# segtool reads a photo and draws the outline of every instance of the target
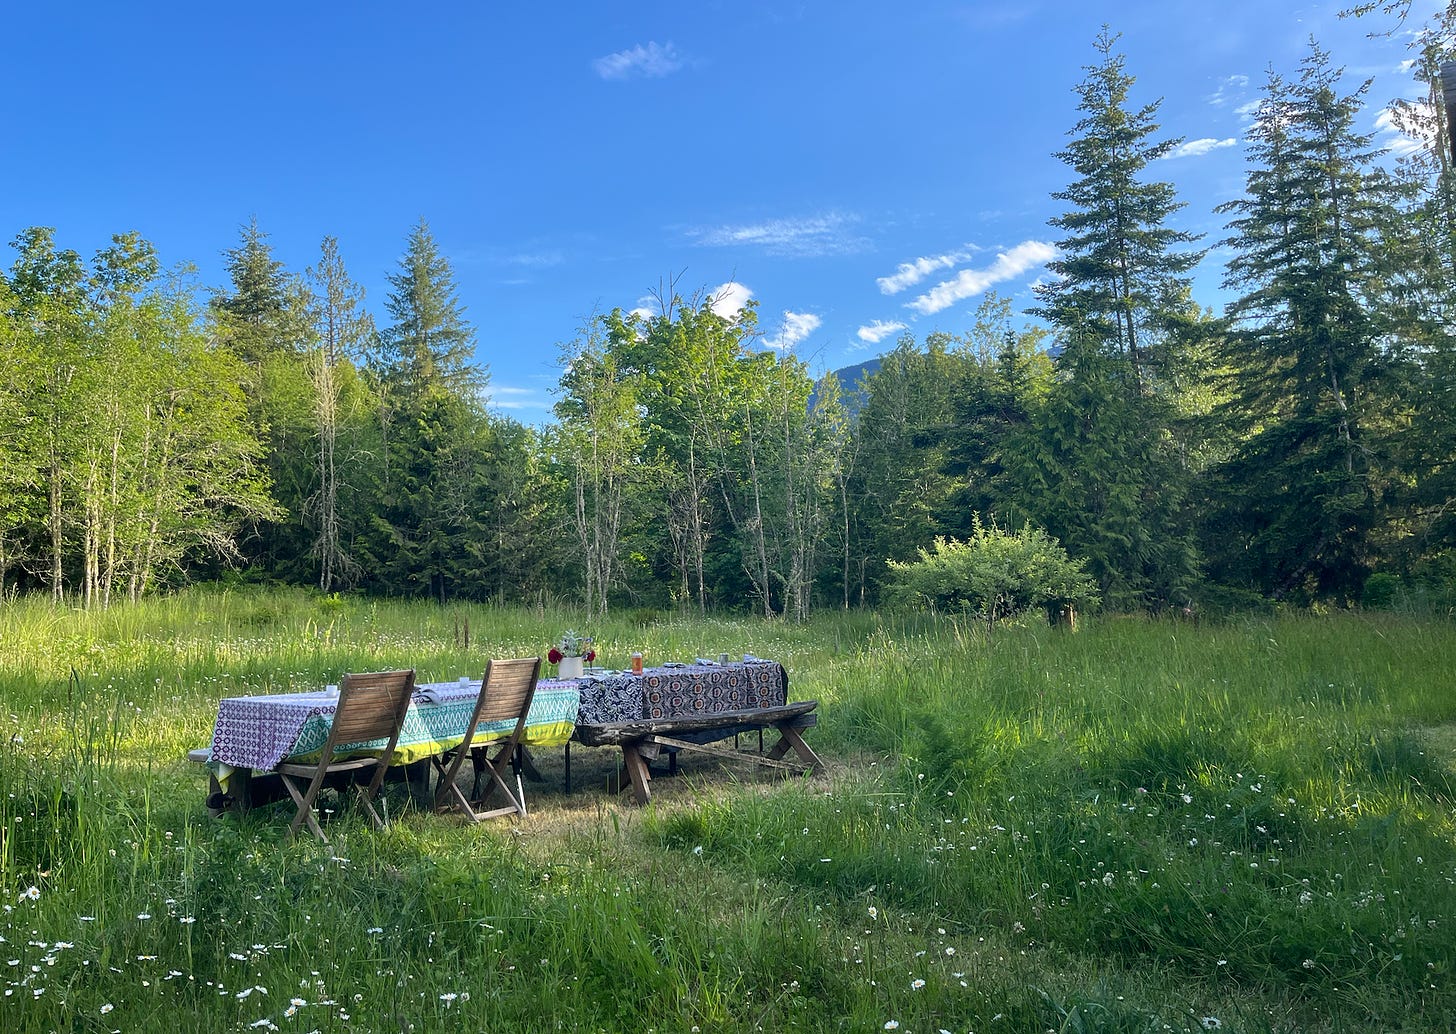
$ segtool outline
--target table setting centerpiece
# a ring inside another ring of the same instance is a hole
[[[581,679],[585,672],[585,665],[595,660],[596,655],[592,638],[569,630],[564,632],[558,645],[551,647],[547,655],[547,660],[557,666],[558,679]]]

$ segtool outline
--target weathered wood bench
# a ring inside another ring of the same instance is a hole
[[[648,762],[658,757],[663,750],[695,752],[805,774],[821,774],[824,770],[823,762],[804,740],[800,732],[817,724],[817,699],[778,706],[672,718],[647,719],[596,725],[577,725],[573,739],[589,746],[618,746],[622,749],[625,774],[623,790],[629,782],[639,805],[649,803],[651,795]],[[745,752],[709,745],[740,733],[771,729],[778,732],[781,738],[765,753]],[[797,756],[797,762],[784,760],[791,749]]]

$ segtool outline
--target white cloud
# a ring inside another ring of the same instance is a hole
[[[777,337],[762,339],[765,347],[781,351],[789,350],[815,332],[823,324],[820,317],[810,313],[796,313],[786,310],[783,315],[784,320]]]
[[[1033,240],[1023,242],[1007,252],[1000,253],[989,267],[979,270],[963,270],[952,279],[941,283],[931,290],[905,305],[924,315],[937,313],[959,302],[980,294],[993,285],[1017,277],[1028,270],[1052,260],[1057,254],[1056,247],[1047,243]]]
[[[1225,77],[1213,94],[1208,97],[1209,103],[1214,106],[1222,106],[1228,103],[1232,96],[1240,94],[1248,88],[1250,79],[1247,75],[1236,74]]]
[[[1239,106],[1234,109],[1234,113],[1243,120],[1251,120],[1257,116],[1265,103],[1264,98],[1257,98]]]
[[[897,321],[887,321],[875,320],[869,324],[859,327],[856,335],[860,341],[870,345],[877,345],[886,338],[906,328],[907,324]]]
[[[737,281],[730,281],[722,284],[713,290],[710,296],[710,306],[713,312],[726,320],[736,320],[740,311],[747,306],[753,295],[752,290]]]
[[[1382,109],[1376,117],[1375,124],[1377,135],[1376,143],[1397,157],[1404,157],[1415,153],[1428,146],[1433,142],[1429,135],[1419,135],[1423,127],[1432,125],[1430,105],[1425,101],[1412,101],[1410,114],[1401,113],[1389,107]]]
[[[969,257],[970,253],[966,251],[958,251],[930,257],[921,257],[911,262],[900,263],[893,275],[877,278],[876,282],[883,294],[892,295],[913,286],[938,270],[952,268]]]
[[[689,231],[699,245],[718,247],[737,246],[758,247],[770,254],[801,256],[815,256],[846,253],[862,246],[863,242],[846,234],[845,229],[854,219],[837,212],[808,218],[771,220],[761,223],[703,229]]]
[[[538,389],[514,387],[492,384],[487,389],[488,403],[498,409],[511,410],[550,409],[551,403]]]
[[[672,42],[662,45],[652,41],[645,45],[639,44],[631,48],[595,59],[592,63],[594,69],[603,80],[626,80],[634,77],[653,78],[665,77],[681,69],[685,63]]]
[[[521,252],[508,256],[505,260],[508,264],[533,268],[548,268],[562,264],[565,260],[564,254],[560,250],[548,249],[531,252]]]
[[[1234,146],[1238,141],[1234,138],[1217,139],[1213,138],[1202,138],[1185,142],[1168,153],[1165,157],[1169,159],[1175,159],[1189,157],[1200,157],[1215,150]]]
[[[648,294],[638,297],[635,308],[629,309],[629,315],[636,317],[643,321],[648,320],[660,314],[660,309],[657,300],[654,296]]]

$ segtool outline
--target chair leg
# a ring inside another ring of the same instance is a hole
[[[368,813],[376,829],[382,829],[387,827],[387,821],[380,816],[373,803],[374,799],[378,797],[381,789],[389,766],[382,762],[376,764],[376,772],[368,785],[367,790],[360,787],[359,792],[361,802]]]
[[[509,804],[476,814],[482,817],[495,817],[508,814],[526,815],[523,792],[519,778],[515,778],[516,786],[514,791],[506,778],[508,770],[513,774],[515,750],[509,745],[499,752],[494,759],[490,759],[487,764],[491,779],[491,784],[479,803],[484,803],[497,788],[503,793]]]
[[[313,813],[313,806],[324,778],[324,773],[321,769],[311,780],[306,792],[301,793],[290,776],[280,774],[280,778],[297,807],[297,812],[289,827],[290,838],[296,836],[300,825],[306,822],[309,828],[320,841],[327,845],[329,840],[322,830]]]
[[[473,817],[474,811],[469,801],[459,788],[457,781],[459,773],[466,755],[457,750],[450,760],[448,765],[436,758],[432,759],[439,773],[434,807],[438,810],[445,810],[451,807],[457,808],[467,815]]]

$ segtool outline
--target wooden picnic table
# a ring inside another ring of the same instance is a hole
[[[647,804],[651,798],[649,761],[658,757],[663,750],[695,752],[805,774],[822,774],[824,763],[802,738],[801,731],[817,724],[817,699],[776,706],[744,709],[703,714],[577,726],[572,739],[590,746],[618,746],[623,752],[624,773],[623,786],[631,785],[638,804]],[[768,729],[779,733],[779,740],[766,753],[732,750],[710,744],[745,733]],[[797,755],[798,763],[783,760],[791,749]]]

